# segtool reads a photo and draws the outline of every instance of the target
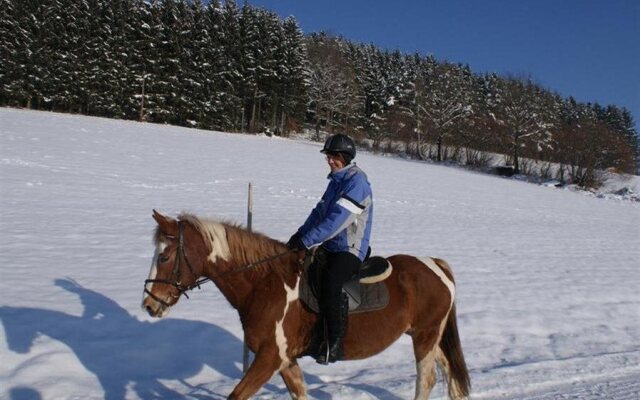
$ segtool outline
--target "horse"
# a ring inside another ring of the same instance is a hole
[[[260,389],[275,373],[279,373],[293,399],[307,399],[303,373],[296,360],[305,355],[312,341],[319,316],[310,310],[299,298],[303,252],[288,249],[284,243],[256,232],[249,231],[236,224],[197,217],[184,212],[175,219],[153,210],[153,217],[157,223],[154,237],[155,251],[149,276],[145,283],[142,307],[152,317],[164,317],[183,295],[206,280],[211,280],[239,314],[246,344],[256,357],[243,377],[230,394],[228,399],[248,399]],[[347,333],[344,343],[344,360],[364,359],[381,352],[406,332],[412,339],[417,371],[415,399],[427,399],[436,382],[436,366],[440,367],[447,380],[448,394],[451,399],[467,398],[470,391],[470,380],[458,333],[455,302],[455,283],[451,268],[444,260],[436,258],[420,258],[400,254],[386,258],[394,268],[385,281],[389,294],[389,303],[384,309],[349,315]]]

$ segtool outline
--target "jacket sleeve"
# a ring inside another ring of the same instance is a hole
[[[341,196],[336,203],[331,206],[324,218],[302,235],[302,243],[308,248],[322,243],[334,237],[349,226],[366,207],[362,204],[370,195],[370,190],[366,178],[360,176],[356,176],[348,182]]]
[[[323,195],[321,199],[314,208],[303,224],[298,230],[297,232],[303,235],[307,233],[309,229],[318,223],[322,218],[323,212],[325,205],[327,194],[330,190],[329,185]]]

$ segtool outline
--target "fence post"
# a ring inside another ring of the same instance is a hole
[[[247,218],[247,229],[252,232],[252,215],[253,213],[252,184],[253,183],[249,182],[248,187],[248,195]],[[246,343],[246,339],[243,342],[243,375],[246,374],[249,367],[249,349]]]

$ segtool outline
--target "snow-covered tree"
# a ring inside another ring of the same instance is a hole
[[[488,102],[490,111],[498,124],[502,126],[502,142],[512,158],[515,174],[520,173],[520,157],[523,147],[532,146],[539,151],[551,143],[551,131],[556,118],[556,111],[551,106],[549,99],[542,90],[531,82],[512,78],[492,80],[491,93]]]
[[[232,128],[233,124],[231,117],[226,111],[229,106],[233,101],[229,99],[233,86],[230,81],[231,71],[227,68],[230,64],[228,54],[225,50],[225,32],[222,25],[222,9],[218,0],[209,1],[202,11],[194,11],[195,31],[202,35],[198,40],[200,47],[197,51],[194,62],[195,74],[194,83],[198,85],[195,102],[198,123],[205,127],[223,130]]]
[[[481,167],[486,166],[492,157],[488,153],[495,145],[495,132],[499,131],[499,126],[491,116],[486,100],[485,84],[486,76],[474,76],[472,86],[470,90],[471,107],[473,112],[457,124],[454,140],[459,146],[463,148],[465,164]]]
[[[247,3],[241,8],[239,23],[240,33],[240,43],[235,44],[240,46],[241,55],[240,62],[242,72],[240,76],[240,95],[242,98],[243,109],[242,114],[242,130],[247,130],[251,131],[255,130],[255,115],[257,103],[265,94],[259,90],[259,80],[263,71],[260,66],[263,56],[264,49],[260,45],[260,25],[259,12]]]
[[[607,106],[604,112],[600,119],[607,124],[610,128],[624,138],[634,150],[635,163],[637,166],[637,171],[640,171],[640,141],[633,117],[629,110],[624,107],[621,108],[613,104]]]
[[[344,130],[353,118],[350,114],[351,104],[356,96],[354,88],[353,76],[350,72],[347,62],[340,49],[338,41],[323,34],[312,36],[308,42],[309,72],[309,86],[307,91],[308,99],[308,110],[314,121],[318,140],[320,127],[324,124],[330,132],[337,126]]]
[[[383,50],[372,44],[365,45],[321,33],[304,36],[293,17],[281,21],[274,12],[253,7],[245,1],[240,9],[234,0],[76,0],[0,0],[0,104],[178,124],[226,130],[258,130],[265,125],[285,134],[289,126],[303,120],[330,131],[359,132],[378,144],[388,138],[406,140],[410,151],[430,148],[437,143],[437,159],[443,159],[444,148],[482,149],[507,152],[518,170],[521,156],[561,160],[559,140],[552,140],[551,133],[569,131],[554,121],[565,99],[528,81],[492,76],[476,77],[468,67],[421,56]],[[615,105],[579,104],[573,101],[574,106],[561,108],[565,114],[572,108],[579,110],[581,126],[590,126],[609,139],[618,148],[618,139],[635,149],[636,162],[640,168],[640,145],[632,113]],[[604,163],[613,166],[626,166],[626,161],[609,157]],[[602,151],[611,154],[625,153],[603,145]]]
[[[223,53],[226,64],[226,70],[221,77],[224,82],[223,94],[224,114],[228,117],[230,124],[226,129],[237,130],[242,130],[245,126],[244,104],[245,92],[245,84],[244,80],[245,73],[243,59],[243,43],[240,22],[240,13],[235,0],[225,0],[221,10],[221,18],[220,22]]]
[[[386,122],[386,112],[393,98],[389,96],[388,83],[388,73],[385,56],[379,49],[371,45],[361,47],[356,63],[356,80],[360,93],[360,97],[364,99],[362,125],[367,136],[373,140],[375,145],[389,135],[384,129]]]
[[[304,95],[309,82],[306,66],[307,55],[302,32],[294,18],[288,16],[283,23],[283,37],[276,50],[277,68],[277,86],[274,91],[275,100],[273,109],[274,115],[280,114],[280,118],[279,131],[284,135],[288,134],[287,121],[289,117],[294,117],[302,111],[305,103]]]
[[[0,57],[1,61],[0,66],[0,104],[28,106],[32,95],[28,89],[26,69],[30,63],[30,57],[29,53],[33,42],[31,25],[20,25],[29,19],[25,18],[26,9],[25,4],[17,3],[11,0],[0,0]]]
[[[434,139],[437,146],[437,160],[442,161],[442,147],[446,139],[455,133],[456,129],[463,120],[472,114],[473,110],[474,79],[468,66],[462,66],[446,63],[442,63],[434,65],[430,62],[426,64],[427,68],[422,70],[424,85],[424,93],[420,98],[420,105],[427,121],[426,125],[430,128],[427,133]]]

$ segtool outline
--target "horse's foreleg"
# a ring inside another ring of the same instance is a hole
[[[239,400],[244,400],[249,398],[259,390],[273,375],[278,369],[282,362],[278,355],[278,350],[274,347],[270,347],[258,351],[253,362],[244,376],[228,397],[228,399]]]
[[[301,369],[294,359],[289,366],[282,369],[280,373],[291,396],[295,400],[306,400],[307,398],[303,374]]]

